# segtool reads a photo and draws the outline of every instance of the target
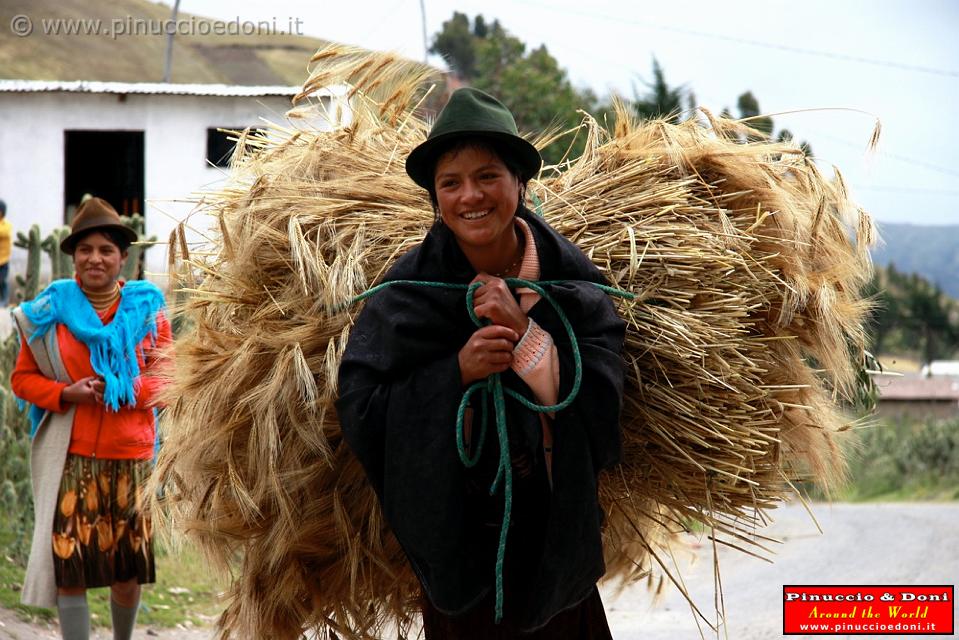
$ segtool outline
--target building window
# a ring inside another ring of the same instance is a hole
[[[237,134],[232,132],[238,131],[242,131],[247,127],[225,127],[211,128],[207,128],[207,146],[206,159],[209,166],[228,167],[232,158]],[[257,128],[250,128],[250,134],[259,132]]]

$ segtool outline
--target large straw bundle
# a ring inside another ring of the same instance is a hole
[[[376,282],[396,257],[419,241],[433,220],[425,194],[404,175],[403,160],[429,129],[413,112],[423,79],[416,67],[387,56],[331,48],[316,55],[317,66],[300,99],[321,86],[353,86],[351,123],[332,132],[278,127],[256,140],[240,139],[246,153],[236,162],[234,185],[206,203],[220,224],[211,253],[189,256],[181,236],[172,243],[201,279],[186,310],[194,329],[177,343],[177,370],[164,423],[166,441],[155,476],[166,492],[157,510],[194,541],[232,582],[221,626],[223,637],[296,638],[305,627],[327,625],[350,637],[376,637],[386,624],[411,625],[418,588],[358,463],[343,444],[332,405],[338,361],[356,308],[339,306]],[[742,125],[726,121],[637,124],[621,112],[612,135],[587,121],[588,148],[582,157],[530,185],[549,223],[580,246],[616,285],[638,296],[616,304],[629,325],[626,354],[629,379],[624,417],[625,461],[602,481],[609,577],[630,581],[645,576],[660,560],[662,535],[699,520],[719,538],[749,551],[767,511],[783,499],[793,478],[828,480],[843,469],[833,434],[846,424],[834,403],[851,389],[867,305],[857,294],[869,275],[870,220],[847,202],[841,180],[826,182],[795,146],[737,141]],[[854,219],[854,241],[842,220]]]

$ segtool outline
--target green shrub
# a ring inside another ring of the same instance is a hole
[[[959,417],[948,420],[929,419],[921,421],[900,420],[880,423],[860,430],[860,437],[847,453],[850,460],[850,485],[838,495],[838,499],[862,500],[891,499],[959,499]]]
[[[0,550],[19,564],[26,564],[33,524],[33,507],[30,476],[30,454],[29,421],[25,410],[21,410],[15,397],[9,389],[9,377],[15,364],[19,346],[19,339],[13,332],[0,342],[0,375],[3,381],[0,385],[0,480],[0,509],[9,523],[6,528],[12,535]]]

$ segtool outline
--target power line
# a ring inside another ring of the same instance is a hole
[[[959,177],[959,170],[954,169],[899,154],[892,153],[882,150],[880,144],[880,149],[874,152],[878,155],[940,173],[951,176]],[[853,143],[848,140],[825,133],[820,130],[806,128],[806,132],[813,133],[817,137],[825,138],[849,147],[865,151],[867,145],[863,143]],[[595,52],[577,47],[566,43],[566,47],[571,50],[577,52],[582,56],[608,64],[621,63],[621,61],[615,61],[610,57],[599,55]],[[715,96],[706,96],[707,100],[703,102],[703,95],[691,90],[694,94],[698,106],[704,106],[708,103],[714,106],[721,105],[722,101],[714,100]],[[941,190],[942,194],[959,194],[959,190]],[[842,110],[848,110],[838,106],[837,108],[822,108],[821,111]],[[916,190],[928,193],[939,193],[940,191],[932,189]],[[763,113],[762,116],[774,116],[783,114],[771,113]],[[886,190],[897,190],[893,186]],[[808,111],[816,111],[819,109],[811,109]],[[800,135],[793,138],[798,140]],[[877,190],[884,189],[877,186]],[[804,110],[796,110],[797,113]],[[812,143],[812,139],[806,142]]]
[[[954,177],[959,177],[959,170],[939,165],[922,160],[889,152],[882,150],[880,143],[880,149],[876,151],[877,155],[889,158],[904,163],[916,166]],[[854,143],[842,138],[821,131],[817,129],[811,129],[817,135],[849,147],[863,149],[863,145]]]
[[[880,148],[873,152],[880,156],[950,176],[959,177],[959,170],[939,165],[911,157],[885,151],[880,144]],[[848,147],[864,151],[867,145],[863,143],[853,143],[848,140],[825,133],[818,129],[812,129],[806,128],[807,133],[813,133],[817,137],[828,139]],[[610,64],[614,62],[612,58],[599,56],[594,52],[586,50],[567,44],[568,49],[579,52],[582,56]],[[707,101],[703,102],[703,94],[695,94],[696,101],[699,106],[704,106],[707,102],[715,106],[723,102],[709,99],[716,97],[706,95]],[[959,194],[959,190],[941,190],[942,194]],[[928,193],[938,193],[938,190],[922,189],[921,191]],[[844,110],[844,108],[829,109],[824,107],[822,111],[839,110]],[[774,114],[763,113],[762,116],[773,116],[782,114]],[[814,137],[806,142],[813,143]],[[799,135],[793,138],[798,139]]]
[[[570,13],[622,24],[630,24],[644,28],[672,32],[692,36],[800,54],[903,70],[955,78],[959,78],[959,71],[876,59],[829,51],[818,50],[714,33],[644,20],[636,20],[589,11],[584,11],[569,7],[557,8],[555,4],[548,4],[530,0],[518,0],[524,4],[533,5],[548,9],[553,12],[560,10]]]
[[[881,156],[951,176],[959,177],[959,170],[941,166],[936,164],[902,155],[888,152],[881,149],[874,153]],[[876,187],[859,187],[863,189],[894,191],[906,191],[917,193],[952,195],[959,194],[959,190],[921,189],[917,188],[874,186]],[[566,48],[578,52],[581,56],[609,64],[622,64],[623,60],[618,60],[599,54],[593,50],[586,50],[569,43],[563,43]],[[563,8],[571,13],[635,24],[646,26],[639,22],[617,18],[601,14],[581,11],[568,8]],[[813,130],[817,135],[856,149],[864,149],[865,145],[861,143],[857,144],[817,130]],[[738,39],[701,32],[670,27],[662,27],[696,34],[733,40]],[[943,74],[959,77],[959,72],[940,70],[934,70]],[[546,6],[533,0],[520,0],[521,3]],[[886,64],[882,62],[863,58],[856,61],[869,62],[875,64]],[[832,55],[825,52],[819,52],[812,50],[802,50],[800,51],[826,55]],[[752,44],[765,45],[757,41],[743,41]],[[702,96],[697,94],[697,103],[703,104],[701,100]],[[893,66],[909,67],[893,63],[889,63]],[[769,45],[775,48],[782,48],[778,45]],[[713,104],[720,104],[717,100]],[[549,6],[554,9],[554,5]]]
[[[897,154],[881,151],[880,149],[879,154],[896,160],[898,161],[952,176],[959,177],[959,171],[924,161]]]
[[[424,47],[423,60],[424,64],[427,64],[428,60],[429,47],[428,42],[427,30],[425,0],[420,0],[421,22],[422,27],[423,49]]]

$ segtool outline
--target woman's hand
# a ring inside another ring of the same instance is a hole
[[[92,384],[95,396],[96,403],[103,404],[103,396],[105,389],[105,383],[101,378],[96,378]]]
[[[104,383],[95,376],[92,376],[83,378],[64,388],[61,394],[61,401],[66,403],[77,404],[96,404],[102,401],[102,394],[105,387]]]
[[[512,329],[520,337],[526,332],[529,321],[527,316],[522,310],[504,280],[485,273],[480,273],[474,278],[473,283],[480,281],[486,283],[474,292],[474,311],[478,317],[487,318],[494,324]]]
[[[512,362],[512,351],[519,338],[518,334],[508,327],[495,324],[480,328],[474,332],[466,344],[459,352],[458,356],[462,382],[464,386],[485,378],[494,373],[499,373],[508,369]]]

